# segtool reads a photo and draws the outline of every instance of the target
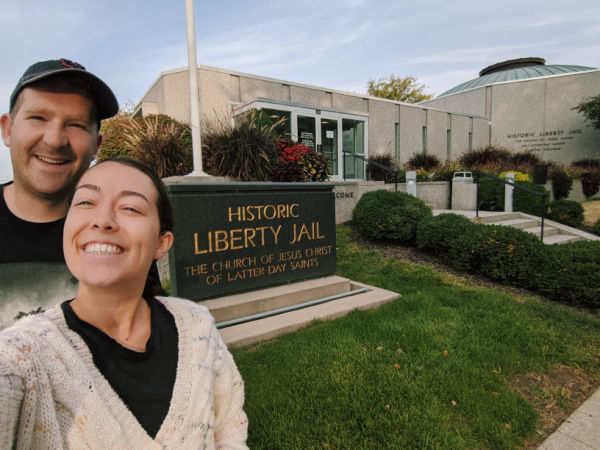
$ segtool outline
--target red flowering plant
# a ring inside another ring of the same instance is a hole
[[[325,181],[328,177],[328,160],[324,155],[316,153],[312,148],[300,143],[283,140],[279,140],[277,146],[279,153],[279,162],[274,170],[274,174],[273,181],[293,182],[306,181]]]

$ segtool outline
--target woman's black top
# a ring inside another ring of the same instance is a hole
[[[178,334],[173,316],[156,298],[146,299],[151,311],[151,333],[144,352],[136,352],[125,347],[92,325],[80,319],[73,311],[68,300],[61,305],[66,321],[70,329],[78,333],[90,349],[95,365],[128,407],[149,436],[155,437],[168,412],[173,391],[176,373],[178,356]]]

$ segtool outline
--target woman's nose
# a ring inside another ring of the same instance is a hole
[[[108,231],[114,231],[118,229],[117,223],[111,211],[103,210],[101,208],[95,216],[92,222],[93,228]]]

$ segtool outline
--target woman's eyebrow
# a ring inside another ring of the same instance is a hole
[[[97,185],[89,184],[82,184],[84,185],[77,186],[75,190],[77,191],[78,190],[82,188],[90,189],[96,191],[100,191],[100,189]]]
[[[150,204],[150,203],[147,197],[141,193],[136,191],[126,190],[124,190],[119,193],[120,198],[121,197],[132,196],[140,197],[139,198],[143,199],[146,203]],[[92,190],[98,192],[102,191],[101,190],[99,186],[91,184],[84,184],[77,187],[76,191],[83,188]]]
[[[135,191],[123,190],[125,191],[121,191],[120,195],[121,197],[128,196],[135,196],[143,199],[146,203],[150,204],[150,203],[146,196],[141,193]]]

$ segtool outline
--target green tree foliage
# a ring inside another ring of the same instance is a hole
[[[403,78],[395,76],[391,73],[389,80],[381,78],[377,81],[369,80],[367,87],[368,94],[377,97],[406,102],[411,103],[418,103],[425,100],[431,99],[434,95],[423,92],[426,86],[418,83],[416,77],[408,76]]]
[[[573,109],[583,114],[586,118],[586,120],[590,121],[595,129],[600,129],[600,95],[589,98],[578,105]]]

